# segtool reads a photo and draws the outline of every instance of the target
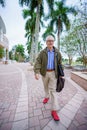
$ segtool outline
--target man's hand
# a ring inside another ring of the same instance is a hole
[[[65,79],[65,77],[63,76],[61,76],[59,77]]]
[[[35,74],[35,79],[38,80],[39,80],[39,74]]]

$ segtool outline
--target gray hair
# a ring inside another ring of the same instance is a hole
[[[53,36],[52,35],[48,35],[46,38],[46,41],[51,40],[55,41],[53,40],[55,40]]]

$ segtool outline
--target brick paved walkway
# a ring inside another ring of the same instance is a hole
[[[34,78],[34,74],[32,70],[32,66],[26,63],[18,64],[0,65],[0,130],[87,130],[87,92],[80,87],[70,79],[70,70],[65,70],[65,79],[66,77],[65,87],[61,93],[58,93],[58,102],[60,107],[58,112],[60,117],[60,121],[56,122],[52,119],[51,114],[51,101],[44,105],[42,101],[44,97],[44,90],[41,77],[39,81],[35,80]]]

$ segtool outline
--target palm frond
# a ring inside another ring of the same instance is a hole
[[[0,0],[0,5],[1,3],[2,7],[5,7],[5,0]]]
[[[68,8],[67,11],[68,13],[72,13],[76,16],[78,13],[78,12],[75,8],[71,7],[72,8]]]
[[[47,4],[48,4],[49,11],[53,11],[54,5],[54,1],[56,0],[47,0]]]
[[[25,6],[23,5],[29,6],[30,0],[19,0],[19,5],[21,6]]]
[[[49,25],[45,31],[42,36],[44,40],[45,42],[45,40],[48,34],[49,35],[53,35],[54,36],[52,27],[50,26]]]
[[[31,16],[32,15],[32,11],[28,9],[24,9],[23,11],[22,9],[22,14],[24,19],[26,19],[26,18]]]

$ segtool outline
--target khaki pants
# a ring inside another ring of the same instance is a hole
[[[52,106],[52,110],[58,110],[59,107],[58,106],[57,94],[56,89],[56,84],[57,80],[55,76],[55,71],[51,71],[53,72],[47,72],[45,77],[42,76],[42,80],[44,85],[45,95],[46,98],[49,98],[47,97],[51,98]]]

